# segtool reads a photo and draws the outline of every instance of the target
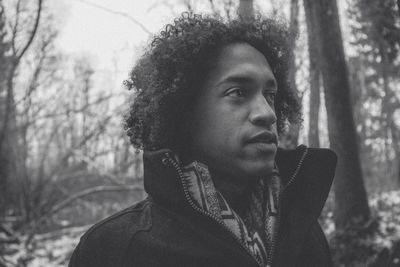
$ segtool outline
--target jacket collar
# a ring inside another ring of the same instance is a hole
[[[295,202],[300,201],[299,205],[314,219],[319,216],[326,200],[333,179],[336,162],[336,155],[330,149],[312,149],[304,146],[300,146],[293,150],[289,150],[278,148],[276,159],[284,187],[284,194],[287,195],[286,202]],[[179,175],[180,169],[172,151],[168,149],[163,149],[155,151],[144,151],[144,186],[147,193],[159,204],[179,208],[187,202],[181,179]]]
[[[327,198],[334,176],[337,159],[336,154],[332,151],[328,149],[308,149],[305,157],[300,157],[291,151],[283,150],[277,156],[277,162],[281,163],[280,170],[285,171],[286,180],[295,167],[297,161],[302,161],[301,167],[298,171],[297,178],[285,190],[282,195],[281,207],[282,215],[278,236],[277,253],[275,260],[276,266],[293,266],[297,264],[291,261],[298,258],[299,254],[302,250],[312,225],[316,222],[321,212]]]
[[[273,259],[275,266],[294,266],[297,262],[293,262],[302,250],[311,227],[316,221],[320,214],[328,195],[334,175],[337,159],[335,153],[328,149],[313,149],[301,146],[294,150],[278,149],[276,160],[284,187],[281,197],[280,206],[280,217],[276,247]],[[159,206],[163,206],[183,216],[198,216],[190,206],[182,184],[180,169],[173,157],[173,153],[168,148],[152,152],[148,151],[144,153],[144,184],[146,192],[150,195]],[[220,230],[212,234],[222,235]],[[199,217],[194,217],[196,222],[200,222]],[[211,227],[205,227],[210,231]]]

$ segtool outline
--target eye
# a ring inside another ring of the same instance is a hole
[[[265,95],[264,96],[268,102],[273,104],[275,102],[276,92],[267,92],[263,94]]]
[[[241,88],[233,88],[229,89],[226,93],[227,97],[228,96],[234,97],[241,98],[245,97],[245,91]]]

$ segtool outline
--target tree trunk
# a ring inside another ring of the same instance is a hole
[[[397,0],[397,4],[399,16],[400,16],[400,0]]]
[[[17,118],[13,84],[17,69],[22,58],[32,43],[38,28],[41,15],[43,0],[38,0],[37,10],[35,12],[33,27],[24,45],[17,51],[13,51],[13,55],[7,55],[7,46],[12,44],[6,44],[5,39],[6,33],[4,9],[2,1],[0,1],[0,58],[1,62],[0,69],[0,196],[0,217],[8,209],[7,205],[11,202],[15,204],[15,194],[14,190],[21,190],[16,184],[19,177],[19,167],[20,145],[18,141],[19,133],[17,127]],[[17,33],[10,39],[14,41],[19,39]],[[15,16],[21,16],[19,7]],[[21,4],[18,1],[17,5]]]
[[[300,103],[301,100],[299,96],[296,83],[296,71],[297,69],[295,59],[295,54],[294,52],[296,48],[296,38],[298,30],[298,21],[299,5],[298,0],[291,0],[290,11],[290,21],[289,30],[291,34],[290,36],[289,43],[290,50],[292,54],[290,58],[289,67],[289,78],[290,84],[294,92],[296,92],[295,96]],[[293,148],[297,147],[298,143],[299,134],[300,128],[300,124],[290,124],[288,130],[285,134],[280,136],[279,143],[281,147],[288,148]]]
[[[393,119],[390,125],[390,131],[391,129],[393,147],[395,154],[395,158],[393,164],[395,164],[396,177],[397,183],[400,183],[400,130],[395,124],[394,119],[392,114],[392,119]]]
[[[317,68],[317,65],[311,66],[311,58],[310,60],[310,99],[309,122],[308,141],[310,147],[316,147],[316,148],[320,147],[319,136],[319,119],[320,97],[320,72]]]
[[[299,4],[298,0],[291,0],[290,9],[290,24],[289,29],[291,36],[289,45],[292,52],[292,56],[290,58],[290,62],[289,77],[292,88],[298,101],[302,100],[298,97],[298,93],[296,81],[296,71],[297,71],[295,58],[295,54],[294,52],[296,48],[296,38],[295,33],[297,33],[299,29],[298,23],[299,9]],[[289,127],[289,132],[288,137],[292,146],[293,147],[297,147],[298,143],[299,134],[300,126],[296,124],[291,124]]]
[[[0,217],[6,213],[7,209],[11,207],[11,204],[16,204],[16,190],[19,190],[17,179],[18,165],[19,164],[18,157],[18,136],[17,127],[16,110],[14,96],[14,92],[12,86],[12,80],[10,68],[11,63],[8,62],[12,61],[12,57],[5,57],[3,62],[7,62],[4,66],[0,79],[0,90],[6,93],[4,97],[0,98],[0,136],[0,192],[1,196],[0,203]]]
[[[336,178],[334,183],[335,201],[335,223],[338,229],[342,230],[348,226],[356,225],[369,219],[370,213],[360,165],[359,151],[351,106],[350,93],[350,87],[347,68],[345,60],[342,38],[340,28],[338,12],[336,1],[326,0],[304,0],[305,7],[311,13],[315,14],[316,21],[313,22],[317,34],[313,38],[319,48],[321,64],[320,67],[323,77],[323,83],[325,91],[325,97],[328,119],[329,140],[332,148],[338,155],[338,162],[336,172]]]
[[[2,123],[4,121],[5,107],[5,97],[4,97],[6,90],[7,64],[5,64],[6,60],[6,54],[9,47],[5,40],[6,33],[4,8],[2,2],[0,2],[0,63],[1,61],[0,68],[0,130],[1,132],[3,128]],[[8,166],[6,154],[3,151],[3,147],[0,139],[0,219],[4,214],[5,210],[6,198],[5,196],[7,187],[7,170],[6,166]],[[1,137],[4,134],[0,132]]]
[[[238,13],[239,17],[246,21],[250,20],[254,17],[253,0],[240,0],[239,2]]]
[[[320,97],[320,72],[318,60],[319,59],[318,52],[318,48],[317,44],[314,39],[317,33],[316,32],[315,26],[317,22],[315,12],[312,12],[309,8],[305,8],[305,13],[307,28],[308,45],[309,61],[309,75],[310,85],[309,122],[308,141],[310,147],[320,147],[319,136],[319,119]]]
[[[396,101],[392,102],[392,99],[396,99],[395,93],[390,89],[389,84],[389,69],[391,64],[387,52],[387,48],[383,44],[379,46],[379,50],[381,58],[380,69],[380,75],[382,78],[382,82],[383,90],[385,94],[382,100],[381,107],[382,116],[385,122],[386,130],[386,138],[385,142],[386,158],[389,165],[388,167],[393,171],[393,166],[397,172],[397,177],[400,177],[400,170],[397,165],[400,161],[399,129],[397,129],[396,123],[395,112],[398,107],[399,103]],[[392,162],[390,156],[390,151],[392,149],[394,150],[395,158]]]

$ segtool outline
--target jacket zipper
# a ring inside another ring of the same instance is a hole
[[[283,189],[281,193],[281,201],[283,197],[283,194],[286,190],[295,180],[299,172],[308,152],[308,148],[306,146],[305,150],[302,155],[295,170],[293,174],[286,185]],[[277,234],[279,230],[274,233],[272,241],[270,253],[269,253],[267,261],[267,266],[272,266],[273,254],[274,256],[276,242]],[[279,210],[278,214],[277,223],[278,227],[280,227],[281,211],[281,203],[279,203]]]
[[[205,211],[194,204],[193,200],[191,198],[187,189],[187,186],[184,182],[184,178],[181,170],[177,162],[170,157],[169,153],[165,153],[168,160],[177,172],[184,190],[184,194],[186,199],[191,207],[196,211],[214,220],[233,237],[248,254],[257,264],[258,266],[262,267],[262,263],[258,259],[254,257],[252,253],[245,244],[243,244],[241,240],[228,228],[225,225],[221,220],[210,213]],[[285,187],[282,191],[282,195],[287,188],[293,183],[299,172],[305,158],[308,152],[307,146],[293,174]],[[267,266],[272,266],[272,261],[275,250],[275,246],[277,235],[277,230],[273,236],[272,240],[271,249],[267,259]],[[277,224],[279,228],[280,218],[281,212],[278,213]]]
[[[242,241],[228,228],[225,225],[221,220],[210,213],[205,211],[194,204],[193,200],[190,197],[189,193],[187,189],[187,185],[184,182],[184,178],[181,170],[177,162],[171,158],[171,157],[167,152],[166,156],[168,160],[176,170],[178,174],[182,184],[184,191],[185,197],[188,202],[192,208],[203,215],[207,216],[215,221],[233,237],[248,254],[257,264],[257,265],[261,267],[263,266],[261,262],[256,258],[253,255],[246,245],[242,243]]]
[[[293,183],[299,172],[303,163],[308,152],[308,148],[306,147],[305,146],[305,150],[302,155],[295,170],[295,171],[284,188],[282,192],[282,193]]]

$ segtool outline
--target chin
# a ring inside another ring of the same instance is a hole
[[[259,179],[259,178],[267,176],[272,173],[274,166],[274,162],[267,162],[269,163],[264,162],[261,164],[250,164],[244,168],[243,169],[243,175],[249,178],[250,179]]]

